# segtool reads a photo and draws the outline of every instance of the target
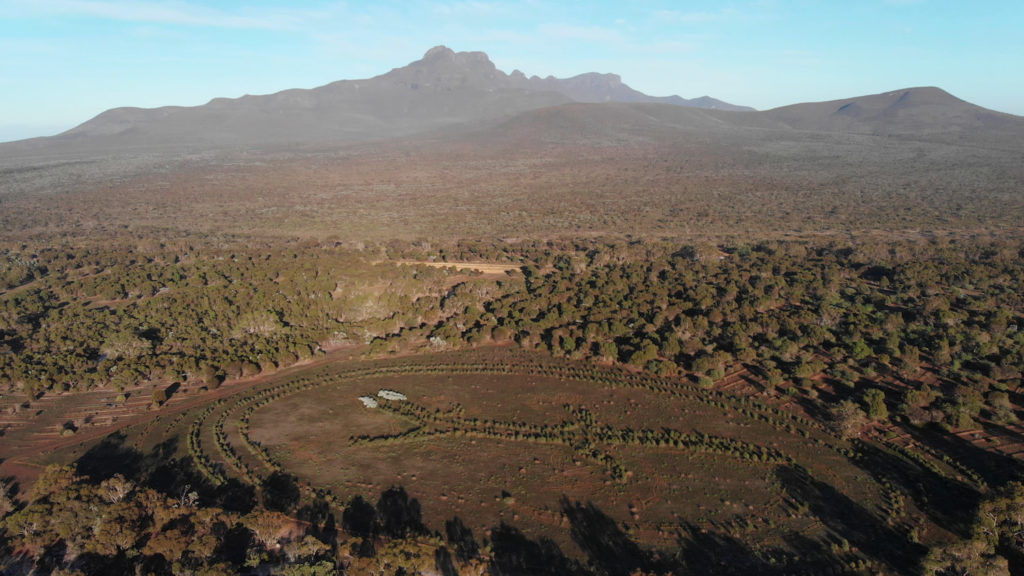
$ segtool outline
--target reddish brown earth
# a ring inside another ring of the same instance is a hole
[[[167,384],[141,386],[125,390],[128,400],[122,404],[114,404],[119,392],[108,390],[96,390],[58,395],[50,394],[29,402],[29,408],[17,408],[25,403],[24,398],[8,396],[0,398],[0,428],[5,432],[0,438],[0,477],[11,476],[23,486],[30,486],[44,466],[43,462],[52,454],[78,445],[88,445],[125,427],[143,425],[159,417],[173,416],[260,385],[274,378],[279,378],[311,368],[349,358],[353,355],[352,347],[337,347],[323,356],[268,374],[229,381],[214,390],[201,390],[202,384],[184,385],[176,391],[160,409],[150,409],[153,389]],[[74,434],[61,435],[66,422],[81,424]]]

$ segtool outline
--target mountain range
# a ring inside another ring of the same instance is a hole
[[[439,45],[414,62],[370,79],[337,81],[314,89],[293,89],[267,95],[218,98],[196,107],[113,108],[60,135],[0,145],[0,151],[8,155],[136,151],[142,150],[265,147],[301,144],[370,142],[422,134],[470,133],[493,128],[500,133],[521,129],[541,115],[544,122],[577,130],[577,134],[612,130],[622,134],[677,129],[714,133],[757,130],[846,133],[950,141],[988,141],[1005,144],[1024,140],[1024,118],[988,110],[963,101],[936,87],[912,88],[827,102],[797,104],[760,112],[705,96],[690,100],[677,96],[653,97],[632,89],[615,74],[586,73],[568,79],[529,77],[517,70],[507,74],[497,69],[484,52],[457,52]]]

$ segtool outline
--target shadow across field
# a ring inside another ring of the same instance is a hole
[[[628,574],[636,570],[663,572],[657,558],[650,552],[642,549],[624,533],[616,521],[608,516],[592,503],[584,505],[579,502],[571,502],[563,496],[561,503],[562,512],[569,520],[571,538],[588,558],[590,564],[598,574]]]
[[[491,542],[492,558],[490,566],[490,573],[496,576],[556,575],[579,576],[590,574],[578,561],[568,558],[554,541],[544,538],[532,541],[515,527],[503,523],[491,530]]]
[[[1024,443],[1024,435],[1012,426],[1008,425],[1003,425],[989,422],[980,423],[986,434],[992,437],[1003,437],[1009,439],[1013,442],[1018,443]],[[1021,405],[1016,403],[1019,400],[1014,399],[1015,405]],[[1020,394],[1015,394],[1015,396],[1020,396]]]
[[[579,560],[565,553],[553,542],[547,539],[531,540],[514,527],[504,523],[491,531],[492,573],[504,575],[553,574],[620,576],[642,573],[651,574],[744,576],[751,574],[774,575],[814,573],[844,564],[824,543],[796,534],[789,534],[785,539],[788,549],[773,548],[757,551],[733,536],[684,521],[678,528],[677,548],[673,550],[655,550],[642,547],[630,537],[622,526],[592,503],[572,502],[563,497],[561,509],[570,524],[569,531],[573,542],[583,554]],[[459,520],[455,519],[448,524],[448,542],[457,548],[466,545],[466,533]],[[461,537],[461,545],[454,541]]]
[[[383,492],[375,505],[358,495],[352,498],[342,515],[342,528],[349,534],[362,539],[356,552],[360,557],[375,557],[377,547],[386,540],[400,539],[427,535],[429,531],[422,521],[421,507],[418,500],[409,496],[402,486],[390,488]]]
[[[730,535],[705,529],[685,521],[680,527],[678,538],[679,547],[676,572],[684,574],[730,575],[762,574],[776,574],[781,573],[778,568],[772,569],[766,561],[760,557],[744,543]]]
[[[1024,479],[1024,463],[1015,458],[979,447],[968,440],[947,432],[911,426],[907,426],[903,428],[917,442],[928,446],[940,454],[946,454],[975,471],[991,486],[996,487],[1011,481]]]
[[[12,498],[18,495],[21,490],[20,482],[13,476],[8,476],[0,478],[0,499],[6,498]],[[0,463],[2,463],[4,459],[0,458]]]
[[[196,492],[203,501],[233,512],[245,514],[252,510],[256,504],[256,496],[254,488],[233,478],[218,486],[213,485],[197,468],[191,457],[176,457],[179,445],[179,437],[172,437],[157,445],[147,454],[127,445],[125,433],[117,432],[104,438],[74,462],[78,474],[88,477],[89,481],[97,484],[118,474],[137,483],[148,486],[172,498],[180,498],[192,491]]]
[[[938,524],[962,537],[970,537],[971,525],[981,495],[975,490],[963,483],[943,476],[920,464],[866,442],[856,442],[857,457],[854,461],[880,483],[887,481],[905,490],[919,508]]]
[[[496,575],[573,575],[627,576],[633,573],[738,575],[745,574],[799,574],[826,566],[842,564],[825,543],[796,534],[784,536],[786,547],[756,550],[730,534],[684,522],[679,525],[676,549],[658,550],[641,546],[623,525],[592,503],[582,503],[563,496],[560,503],[574,550],[564,550],[550,538],[535,539],[505,522],[491,529],[483,544],[458,516],[444,523],[445,545],[435,549],[435,566],[440,575],[458,574],[457,565],[482,560],[484,551],[489,550],[489,572]],[[214,487],[197,471],[190,457],[177,457],[178,438],[172,438],[144,453],[126,444],[124,434],[113,434],[98,443],[76,462],[77,472],[98,483],[117,474],[152,487],[174,498],[195,490],[203,500],[232,511],[249,512],[256,504],[255,490],[234,480]],[[280,492],[283,508],[309,523],[308,533],[333,547],[338,545],[339,528],[359,540],[352,552],[362,557],[374,557],[382,544],[388,541],[432,534],[423,520],[420,503],[399,485],[383,491],[375,503],[355,496],[342,511],[340,526],[326,501],[301,504],[293,499],[294,477],[284,477],[268,482],[262,491]],[[784,490],[795,500],[804,504],[840,539],[848,540],[861,553],[902,573],[914,569],[925,551],[849,498],[795,466],[784,466],[776,472]],[[229,548],[244,551],[245,544],[240,537]]]
[[[906,534],[887,525],[868,510],[830,485],[814,478],[804,468],[794,465],[778,467],[776,475],[784,490],[792,499],[805,506],[838,538],[847,541],[871,559],[888,566],[900,573],[910,573],[915,570],[926,552],[926,548],[909,540]]]
[[[460,561],[465,562],[479,556],[480,548],[475,538],[471,529],[465,525],[461,519],[457,516],[445,522],[445,533],[448,543],[453,546],[456,556]]]

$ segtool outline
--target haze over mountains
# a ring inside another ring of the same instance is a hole
[[[1024,140],[1024,118],[987,110],[955,98],[939,88],[914,88],[829,102],[797,104],[763,112],[705,97],[688,100],[677,96],[653,97],[631,89],[617,75],[589,73],[566,79],[529,77],[517,70],[509,74],[500,71],[483,52],[455,52],[441,45],[429,50],[422,59],[370,79],[340,81],[312,89],[293,89],[267,95],[217,98],[200,107],[114,108],[60,135],[0,145],[0,153],[11,156],[177,149],[190,150],[306,144],[369,142],[422,134],[514,131],[542,117],[547,132],[561,126],[561,139],[577,140],[591,134],[612,132],[627,137],[676,130],[698,131],[706,135],[767,130],[841,133],[919,138],[946,142],[971,141],[1003,146]]]

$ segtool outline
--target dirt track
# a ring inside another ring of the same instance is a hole
[[[487,275],[497,274],[502,275],[520,269],[520,265],[499,263],[479,262],[448,262],[422,261],[402,260],[397,262],[398,264],[415,265],[423,265],[438,268],[446,268],[453,267],[462,270],[467,269],[480,272]]]

